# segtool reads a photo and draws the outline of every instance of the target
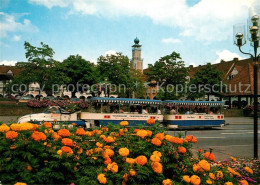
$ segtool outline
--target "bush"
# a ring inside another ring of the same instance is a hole
[[[215,161],[215,155],[211,152],[204,152],[199,150],[197,158],[193,158],[191,151],[192,144],[198,140],[193,136],[183,136],[176,137],[168,135],[156,124],[149,127],[136,127],[126,128],[127,123],[125,120],[121,125],[115,126],[109,125],[108,127],[100,128],[90,131],[86,131],[82,128],[62,129],[56,132],[52,128],[51,123],[46,122],[41,126],[29,123],[13,124],[10,127],[4,124],[0,126],[0,181],[4,184],[13,184],[19,182],[24,182],[30,184],[110,184],[209,184],[224,184],[227,182],[237,184],[242,180],[250,178],[258,184],[259,178],[257,179],[258,172],[253,172],[231,168],[228,163],[219,163]]]
[[[64,100],[57,100],[51,101],[53,100],[40,100],[42,101],[36,100],[29,100],[27,103],[28,106],[34,108],[42,108],[52,106],[59,106],[59,107],[67,109],[67,107],[75,109],[86,109],[88,106],[88,102],[83,101],[79,102],[72,102]]]

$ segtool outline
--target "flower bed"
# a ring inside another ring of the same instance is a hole
[[[58,106],[62,108],[67,108],[69,105],[70,107],[74,105],[75,106],[74,109],[86,109],[88,106],[88,102],[84,101],[78,102],[72,102],[65,100],[40,100],[42,101],[36,100],[29,100],[27,103],[28,106],[32,108],[42,108],[52,106]]]
[[[253,161],[252,164],[236,162],[240,166],[234,166],[234,162],[227,162],[219,163],[215,161],[215,157],[213,153],[199,150],[197,158],[192,157],[191,149],[192,143],[197,142],[196,138],[190,135],[181,137],[176,137],[168,135],[152,121],[148,120],[153,126],[144,128],[140,127],[136,128],[127,128],[127,122],[122,122],[121,126],[115,126],[109,125],[108,127],[100,128],[90,131],[86,131],[82,128],[62,129],[58,131],[53,131],[51,123],[46,122],[41,126],[29,123],[13,124],[10,127],[4,124],[0,126],[0,181],[4,184],[13,184],[20,182],[31,184],[131,184],[161,184],[165,185],[176,184],[223,184],[227,185],[234,184],[248,184],[248,182],[255,184],[259,184],[259,161]]]

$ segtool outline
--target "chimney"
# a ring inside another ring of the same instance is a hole
[[[194,66],[193,65],[189,65],[189,67],[191,70]]]
[[[238,58],[237,57],[233,59],[234,62],[238,62]]]
[[[225,63],[225,60],[221,59],[220,63]]]

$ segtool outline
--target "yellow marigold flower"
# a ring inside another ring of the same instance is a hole
[[[246,180],[242,180],[238,182],[242,185],[249,185],[249,184]]]
[[[111,143],[115,142],[115,139],[111,136],[109,136],[102,139],[107,143]]]
[[[201,168],[205,171],[209,171],[210,169],[210,164],[205,160],[200,160],[202,161],[198,161],[200,162],[198,163]]]
[[[162,143],[160,139],[156,138],[153,138],[151,142],[153,144],[157,146],[161,146]]]
[[[151,137],[152,135],[152,131],[148,130],[146,130],[147,132],[147,136]]]
[[[118,171],[118,167],[117,163],[113,162],[114,163],[111,163],[107,165],[107,169],[113,173],[117,173]]]
[[[2,124],[0,127],[0,132],[3,132],[1,133],[6,132],[10,130],[10,127],[5,124]]]
[[[172,185],[172,181],[170,179],[166,179],[164,180],[163,180],[162,184],[165,185]]]
[[[18,137],[18,133],[15,131],[7,131],[5,135],[6,135],[6,139],[10,139],[10,140],[14,139]]]
[[[213,173],[209,173],[209,178],[210,178],[214,180],[216,179],[215,175]]]
[[[217,171],[216,173],[216,177],[222,179],[223,177],[223,172],[221,171]]]
[[[13,185],[28,185],[26,183],[18,182]]]
[[[98,143],[97,141],[96,146],[100,148],[103,147],[103,144],[99,142]]]
[[[131,158],[126,158],[126,163],[131,164],[133,164],[137,161],[135,159]]]
[[[231,156],[232,157],[230,157],[233,162],[237,161],[237,159],[236,158]]]
[[[106,184],[107,182],[107,180],[104,174],[98,174],[97,179],[98,180],[100,184]]]
[[[33,130],[34,128],[33,124],[31,123],[26,123],[28,122],[24,123],[21,123],[20,126],[20,131]]]
[[[92,157],[93,160],[97,160],[97,157]]]
[[[154,150],[153,155],[158,155],[156,156],[160,157],[162,156],[161,152],[157,151],[155,151]]]
[[[183,179],[186,183],[190,183],[191,180],[189,176],[188,175],[184,175],[183,178]]]
[[[136,163],[142,166],[146,164],[147,162],[147,158],[145,156],[141,155],[140,157],[139,155],[136,159]]]
[[[128,121],[121,121],[120,124],[120,126],[128,126],[129,125]]]
[[[11,125],[10,128],[14,131],[20,131],[21,129],[21,124],[15,124],[15,123]]]
[[[61,156],[62,154],[62,150],[58,150],[57,153],[57,154]]]
[[[212,179],[208,178],[206,181],[207,184],[213,184],[214,183]]]
[[[151,161],[154,162],[160,162],[160,157],[157,155],[151,155],[150,158]]]
[[[125,157],[129,155],[129,150],[126,148],[120,148],[119,151],[119,155],[122,155],[120,156]]]
[[[253,174],[253,170],[251,168],[247,167],[245,167],[244,170],[249,173],[252,174]]]
[[[195,185],[199,185],[201,182],[200,177],[196,175],[192,175],[190,179],[191,181],[190,180],[191,184]]]
[[[147,131],[142,129],[142,130],[137,131],[136,135],[139,137],[143,138],[142,139],[146,137],[147,135]]]
[[[233,183],[231,182],[225,182],[225,184],[223,185],[233,185]]]
[[[136,175],[136,171],[132,169],[130,169],[129,173],[131,176],[135,176]]]
[[[90,131],[86,131],[86,135],[89,136],[93,136],[94,134],[94,133]]]
[[[151,164],[152,168],[155,173],[162,173],[163,169],[163,167],[161,163],[157,162],[152,162]]]

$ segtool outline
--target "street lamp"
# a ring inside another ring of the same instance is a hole
[[[251,21],[249,29],[249,33],[252,37],[248,38],[251,43],[251,45],[254,49],[254,54],[243,52],[241,49],[242,46],[246,44],[245,33],[244,26],[239,25],[235,26],[234,25],[235,41],[234,43],[239,47],[240,52],[244,54],[249,55],[253,58],[254,74],[254,158],[258,160],[258,86],[258,64],[260,53],[258,56],[257,54],[257,50],[259,46],[259,42],[260,38],[258,34],[259,30],[259,17],[255,10],[251,12],[254,14],[251,17]]]

